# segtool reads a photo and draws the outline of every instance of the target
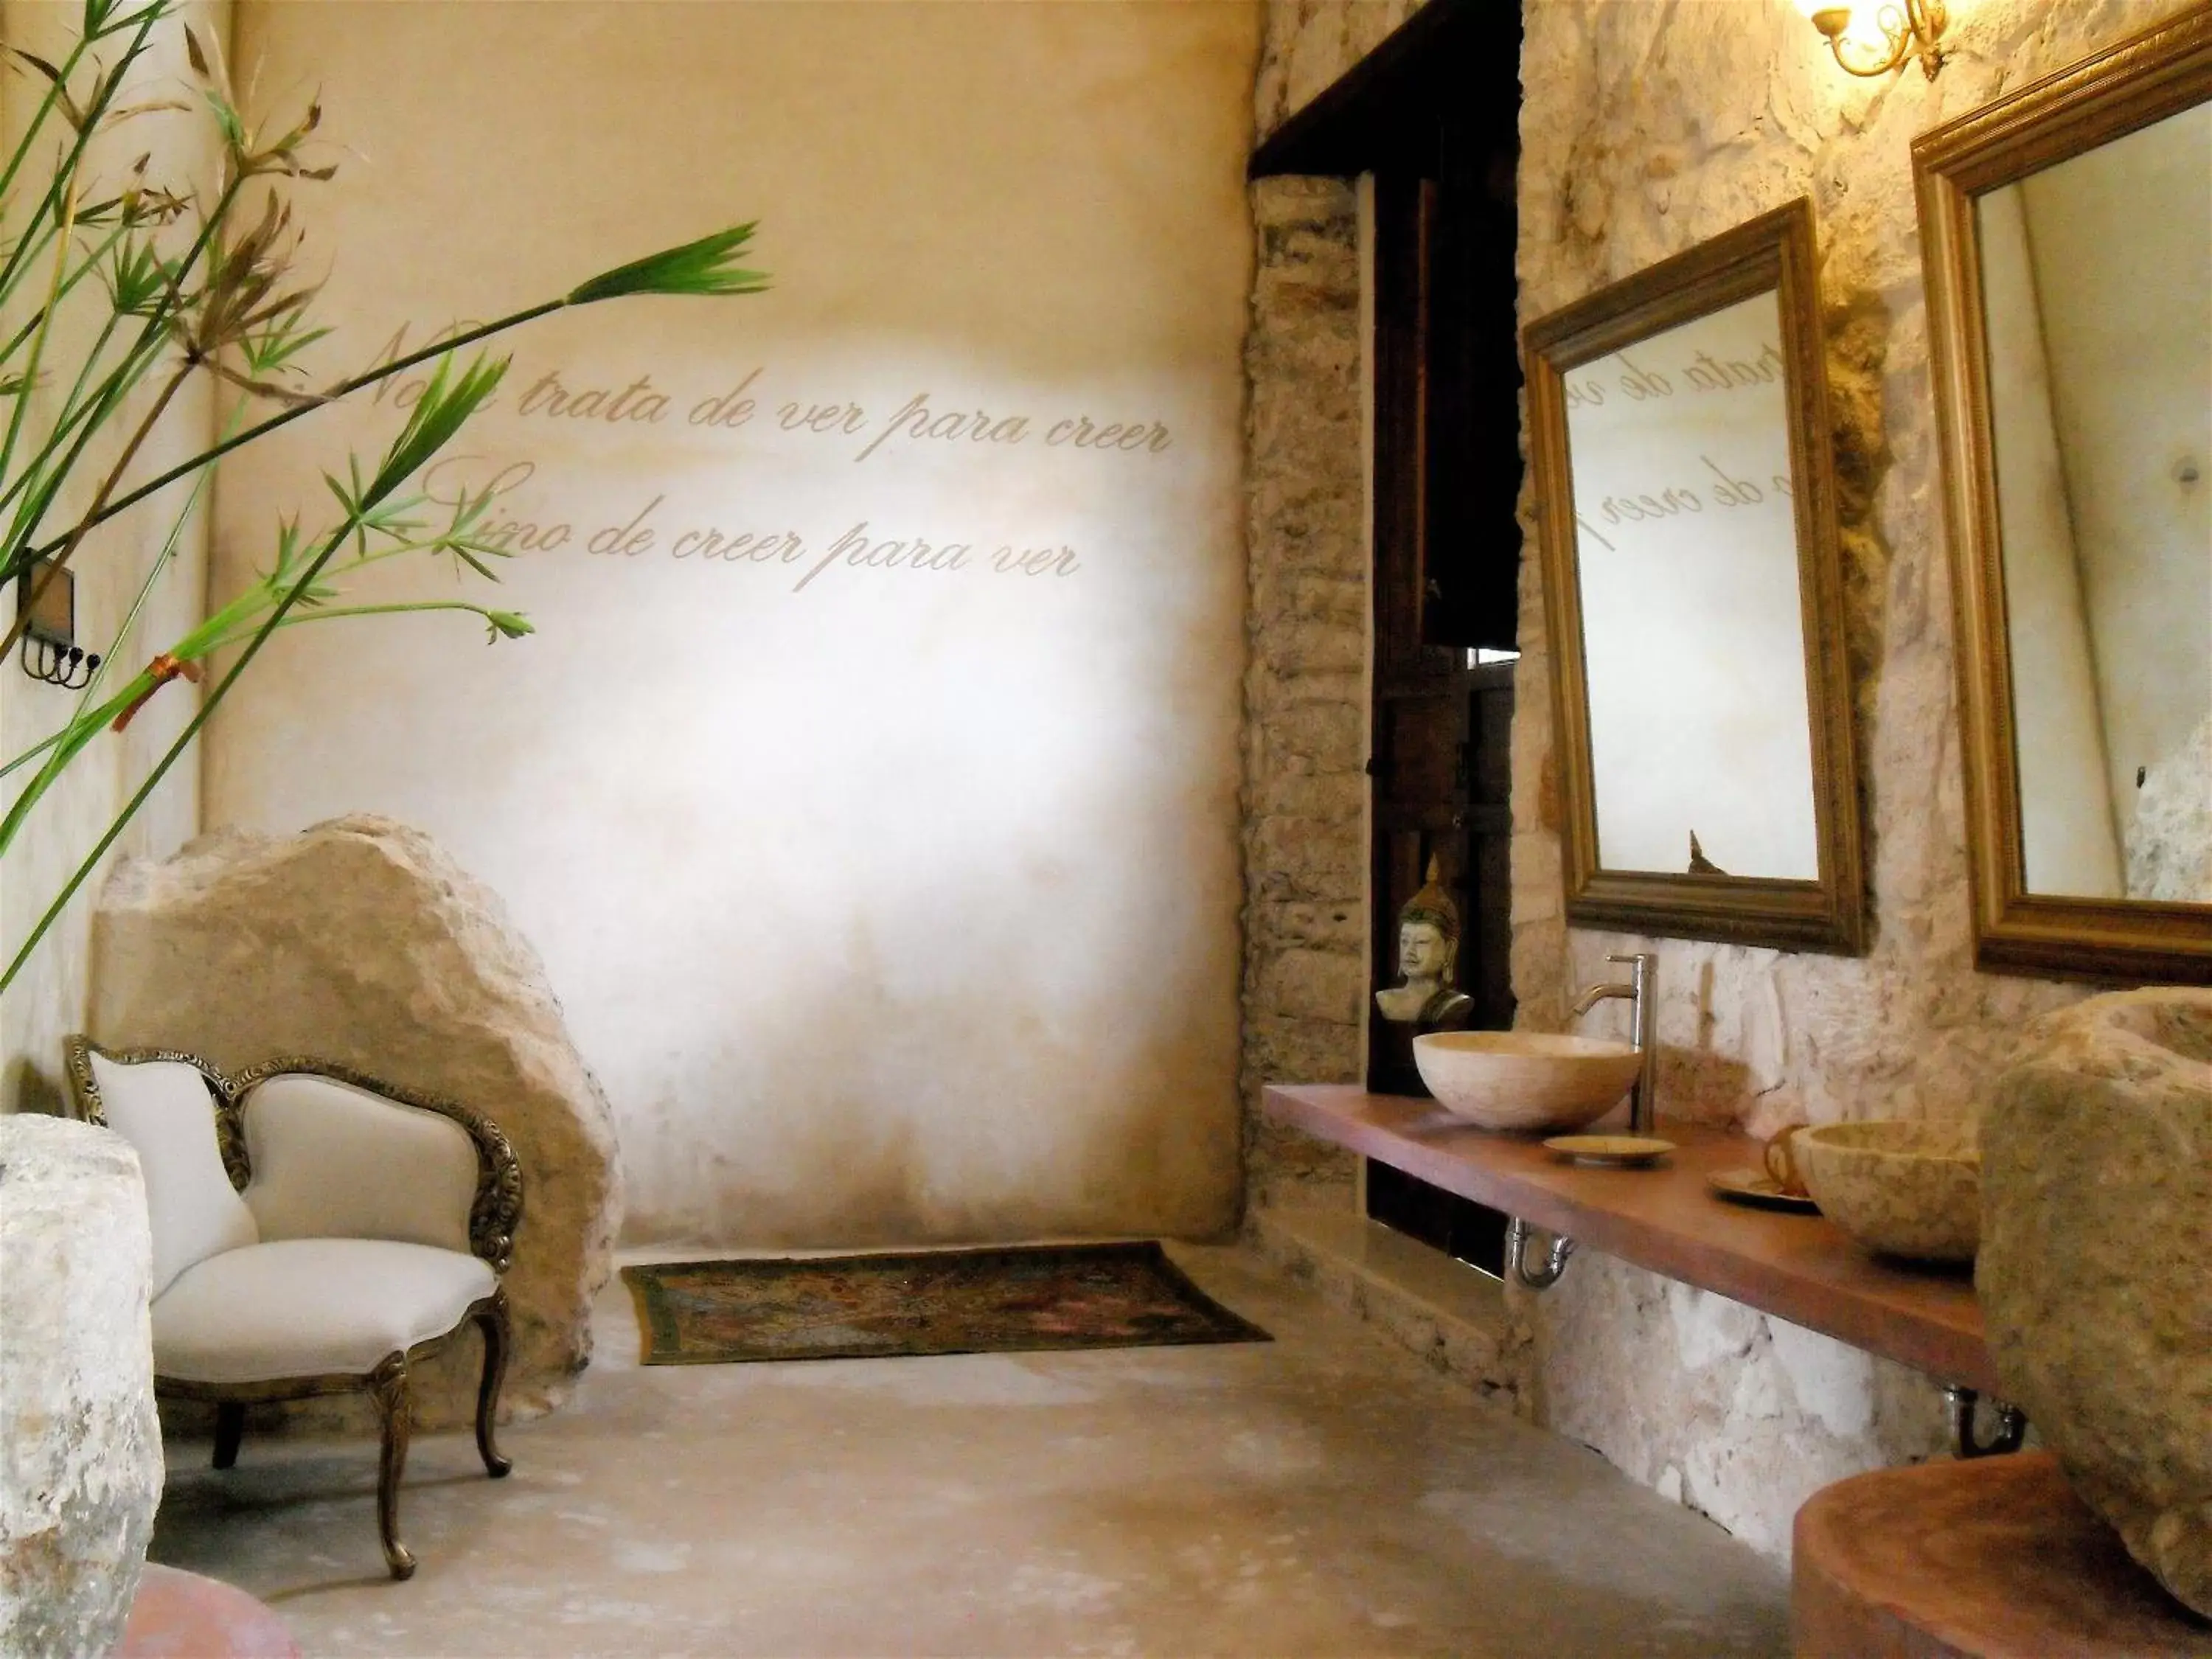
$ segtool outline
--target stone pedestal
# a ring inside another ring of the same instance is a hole
[[[526,1204],[505,1287],[513,1306],[514,1341],[502,1400],[514,1413],[535,1415],[557,1403],[588,1358],[590,1299],[608,1277],[620,1200],[611,1112],[570,1038],[537,953],[514,929],[499,899],[419,831],[366,815],[331,821],[292,837],[223,831],[204,837],[167,862],[125,861],[108,881],[94,915],[91,1032],[103,1046],[173,1048],[202,1055],[228,1072],[287,1054],[332,1060],[404,1087],[448,1097],[485,1113],[510,1139],[524,1172]],[[480,1350],[465,1340],[416,1370],[414,1401],[417,1428],[457,1427],[471,1420]],[[323,1403],[307,1414],[367,1431],[374,1425],[365,1405]]]
[[[2212,1659],[2212,1626],[2194,1618],[2131,1560],[2116,1535],[2075,1497],[2051,1454],[2026,1453],[1970,1461],[1947,1461],[1863,1474],[1823,1488],[1801,1507],[1796,1519],[1792,1580],[1793,1650],[1806,1659],[1850,1655],[1886,1659]]]
[[[150,1243],[144,1191],[136,1154],[118,1133],[42,1115],[0,1115],[0,1655],[106,1655],[121,1635],[140,1575],[164,1478],[153,1391],[149,1321]]]

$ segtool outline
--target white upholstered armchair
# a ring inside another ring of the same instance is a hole
[[[374,1400],[383,1430],[377,1506],[383,1550],[393,1577],[410,1577],[416,1562],[398,1535],[397,1497],[410,1439],[409,1367],[476,1323],[485,1343],[475,1433],[486,1470],[496,1479],[512,1467],[495,1447],[495,1417],[507,1345],[509,1315],[498,1276],[507,1269],[522,1200],[520,1166],[501,1132],[477,1113],[314,1060],[283,1058],[231,1078],[190,1054],[145,1050],[110,1053],[76,1036],[68,1041],[68,1070],[77,1115],[116,1129],[135,1146],[143,1170],[153,1238],[152,1323],[156,1394],[210,1401],[216,1407],[216,1468],[234,1464],[246,1405],[361,1390]]]

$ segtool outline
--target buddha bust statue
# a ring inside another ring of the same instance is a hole
[[[1375,993],[1376,1003],[1384,1020],[1426,1030],[1462,1028],[1473,1012],[1473,1000],[1456,988],[1455,975],[1461,928],[1456,907],[1442,884],[1438,860],[1431,856],[1425,884],[1400,911],[1398,938],[1398,969],[1402,983]]]

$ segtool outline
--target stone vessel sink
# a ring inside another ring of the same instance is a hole
[[[1803,1181],[1820,1211],[1849,1235],[1877,1252],[1915,1260],[1946,1262],[1970,1262],[1978,1252],[1980,1214],[1980,1158],[1973,1139],[1965,1128],[1919,1121],[1877,1120],[1831,1124],[1798,1130],[1791,1144]]]
[[[1641,1057],[1629,1044],[1573,1036],[1511,1031],[1456,1031],[1425,1034],[1413,1039],[1416,1068],[1440,1104],[1449,1112],[1486,1129],[1527,1132],[1567,1130],[1583,1127],[1617,1106],[1638,1073]]]

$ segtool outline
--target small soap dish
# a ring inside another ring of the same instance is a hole
[[[1806,1214],[1819,1214],[1819,1206],[1808,1194],[1790,1192],[1763,1170],[1739,1166],[1711,1171],[1707,1176],[1708,1185],[1719,1197],[1747,1206]]]
[[[1577,1134],[1551,1137],[1541,1143],[1545,1147],[1577,1164],[1589,1166],[1626,1169],[1650,1167],[1675,1149],[1675,1144],[1662,1139],[1629,1135]]]

